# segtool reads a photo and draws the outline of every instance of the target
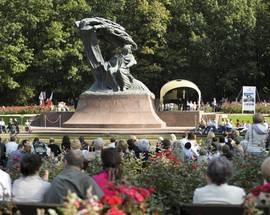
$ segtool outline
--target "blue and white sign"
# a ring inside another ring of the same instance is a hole
[[[256,87],[254,86],[243,86],[242,104],[242,112],[247,111],[253,111],[255,114],[256,100]]]

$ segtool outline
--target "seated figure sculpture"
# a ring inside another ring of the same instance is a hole
[[[151,95],[153,98],[153,95],[143,83],[133,77],[130,72],[130,68],[137,63],[132,53],[132,49],[137,50],[137,44],[132,39],[130,35],[126,33],[124,28],[118,24],[109,20],[98,17],[93,18],[86,18],[76,22],[76,25],[80,30],[87,57],[92,69],[95,81],[88,91],[93,92],[102,92],[106,91],[121,92],[134,91],[138,93],[145,93]],[[114,55],[107,61],[104,60],[99,45],[99,41],[98,37],[101,37],[110,42],[117,49],[122,48],[121,52]]]

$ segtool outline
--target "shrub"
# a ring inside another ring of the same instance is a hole
[[[8,107],[3,106],[1,107],[0,108],[0,114],[38,114],[42,112],[49,112],[50,110],[51,109],[47,107],[33,106],[6,106]]]
[[[221,111],[225,113],[242,113],[242,103],[238,102],[224,102],[221,107]],[[267,114],[269,114],[270,112],[270,104],[268,103],[256,103],[256,112]]]

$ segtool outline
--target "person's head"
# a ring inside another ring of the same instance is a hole
[[[220,136],[219,139],[219,143],[225,143],[225,137],[224,136]]]
[[[127,145],[126,141],[122,140],[119,140],[117,146],[118,151],[121,152],[126,152],[128,148],[128,143]]]
[[[253,116],[253,123],[255,124],[259,123],[263,123],[264,121],[264,116],[260,113],[255,113]]]
[[[21,143],[23,146],[31,144],[29,142],[29,140],[25,139],[21,141]]]
[[[118,168],[120,166],[121,162],[121,157],[119,151],[115,148],[104,148],[101,153],[101,157],[104,169],[113,168]]]
[[[240,144],[240,140],[241,139],[237,138],[233,141],[235,141],[235,145],[239,145]]]
[[[220,156],[220,157],[213,158],[208,164],[207,173],[206,172],[209,182],[217,185],[221,185],[227,182],[227,181],[232,175],[232,165],[230,161],[225,157],[224,156]]]
[[[37,174],[42,164],[42,162],[41,157],[35,154],[25,154],[22,159],[20,163],[20,169],[21,173],[24,177],[31,176]]]
[[[69,150],[65,155],[65,159],[67,167],[68,166],[72,166],[77,167],[81,169],[83,167],[84,159],[83,155],[81,151],[82,150]]]
[[[213,143],[217,143],[218,141],[217,137],[214,137],[213,139]]]
[[[161,144],[164,139],[162,136],[159,136],[157,140],[157,143],[160,144]]]
[[[111,137],[110,140],[111,144],[112,143],[116,142],[116,138],[115,137]]]
[[[62,143],[70,143],[70,139],[68,135],[64,135],[62,139]]]
[[[163,149],[169,149],[171,146],[171,141],[170,140],[166,138],[167,139],[164,139],[161,143]]]
[[[177,139],[177,138],[175,134],[170,134],[170,139],[173,143],[178,140]]]
[[[207,140],[213,140],[214,136],[215,138],[215,133],[213,131],[209,131],[207,135]]]
[[[50,138],[49,140],[49,144],[54,144],[55,141],[54,138]]]
[[[79,140],[75,139],[73,139],[71,143],[71,146],[70,146],[72,150],[77,150],[81,148],[81,142],[80,144]]]
[[[39,142],[39,138],[37,137],[35,137],[33,141],[34,142]]]
[[[82,145],[85,141],[84,136],[80,136],[79,139],[79,140]]]
[[[231,135],[233,139],[234,139],[240,136],[240,132],[237,130],[233,130]]]
[[[11,142],[15,142],[16,139],[15,136],[11,136],[10,139]]]
[[[261,170],[262,174],[263,177],[266,182],[270,182],[270,157],[266,158],[263,162],[261,166]]]
[[[99,138],[94,139],[93,142],[93,143],[95,150],[99,150],[103,149],[104,145],[104,140],[103,139],[99,137]]]
[[[191,140],[196,140],[196,136],[193,132],[189,132],[191,133],[188,133],[188,139]]]
[[[221,148],[223,154],[226,154],[230,153],[230,147],[227,145],[222,146],[222,150]]]
[[[135,141],[137,141],[137,137],[135,135],[131,135],[129,139]]]
[[[184,146],[185,148],[185,149],[189,150],[191,147],[191,143],[190,142],[186,142]]]
[[[223,137],[227,137],[229,134],[226,130],[223,135],[225,136]]]
[[[144,152],[148,152],[150,148],[150,145],[149,140],[145,139],[140,139],[138,142],[138,147],[140,151]]]

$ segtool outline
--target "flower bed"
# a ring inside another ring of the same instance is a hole
[[[69,196],[69,200],[71,204],[67,204],[65,210],[66,214],[74,214],[73,211],[87,210],[94,209],[93,214],[103,214],[115,212],[117,214],[132,214],[132,212],[137,212],[134,214],[153,214],[153,212],[157,214],[170,214],[177,210],[179,203],[192,203],[193,193],[195,189],[206,184],[205,177],[207,163],[200,164],[196,162],[175,163],[163,157],[149,161],[145,161],[133,158],[123,159],[122,168],[123,177],[121,183],[113,188],[116,194],[115,197],[105,197],[100,201],[96,200],[91,197],[86,200],[80,200],[74,195]],[[265,157],[247,157],[243,158],[234,158],[233,162],[234,170],[233,176],[228,183],[234,185],[244,188],[247,194],[251,189],[262,183],[262,176],[260,172],[260,166]],[[51,160],[46,160],[43,165],[42,170],[49,169],[50,175],[50,182],[64,168],[63,163]],[[90,162],[86,172],[91,176],[103,169],[100,161],[96,160]],[[14,174],[12,178],[14,179],[19,176]]]
[[[0,114],[38,114],[42,112],[49,112],[50,110],[51,109],[47,107],[33,106],[4,106],[0,107]]]
[[[221,111],[225,113],[242,113],[242,104],[239,102],[224,102],[221,107]],[[267,114],[269,114],[270,112],[270,103],[256,103],[256,112]]]

